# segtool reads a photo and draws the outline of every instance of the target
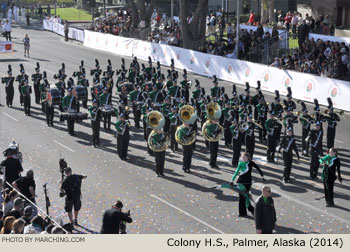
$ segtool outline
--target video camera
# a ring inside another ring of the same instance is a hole
[[[121,221],[119,225],[120,233],[121,234],[127,234],[126,229],[126,223],[125,221]],[[130,209],[127,213],[127,214],[130,218]]]

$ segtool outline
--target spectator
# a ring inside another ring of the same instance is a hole
[[[325,22],[323,23],[322,34],[325,35],[329,35],[330,34],[330,30],[328,25],[329,24]]]
[[[81,208],[81,185],[82,179],[86,179],[86,176],[79,175],[75,174],[72,174],[72,169],[68,167],[65,172],[66,173],[66,177],[61,186],[61,191],[65,192],[66,196],[65,205],[65,210],[68,214],[69,219],[72,224],[78,225],[78,215],[79,211]],[[73,206],[74,208],[74,222],[72,212]]]
[[[7,41],[12,41],[11,36],[11,34],[12,30],[11,25],[7,19],[4,25],[3,24],[4,34],[5,36]]]
[[[24,50],[24,57],[28,57],[29,59],[30,55],[29,57],[30,42],[30,37],[29,39],[28,34],[26,34],[24,40],[23,38]]]
[[[4,223],[2,228],[0,234],[10,234],[12,230],[13,224],[15,220],[15,217],[11,216],[4,218]]]
[[[4,201],[2,190],[3,190],[3,181],[1,177],[0,179],[0,205],[2,205]],[[2,209],[3,208],[0,209],[1,211]]]
[[[3,212],[4,211],[0,210],[0,232],[4,224],[3,219],[4,219],[3,216],[4,218]]]
[[[52,232],[52,230],[55,226],[53,224],[49,224],[46,228],[45,231],[41,232],[41,234],[51,234]]]
[[[23,234],[40,234],[44,229],[44,222],[43,218],[39,215],[38,215],[34,217],[31,222],[31,225],[25,226]]]
[[[294,12],[293,16],[291,21],[292,25],[293,38],[295,38],[295,35],[297,30],[298,22],[299,18],[297,12]]]
[[[290,11],[288,12],[287,13],[287,14],[284,20],[285,20],[285,27],[287,31],[288,32],[289,32],[290,26],[290,24],[292,20],[292,15]]]
[[[9,216],[13,216],[16,219],[20,219],[23,214],[24,204],[24,200],[21,198],[19,197],[15,199],[13,208],[6,214],[5,213],[5,217]]]
[[[15,199],[19,196],[17,192],[14,190],[13,190],[7,194],[6,195],[3,203],[3,207],[2,210],[5,216],[13,207]]]
[[[12,184],[15,189],[19,191],[27,198],[32,202],[36,204],[35,198],[36,196],[35,192],[36,186],[34,179],[34,174],[33,170],[28,170],[25,176],[18,179]],[[31,205],[34,211],[34,212],[32,217],[36,215],[37,215],[37,210],[36,206],[31,203],[27,200],[26,201],[26,206]]]
[[[214,14],[211,14],[210,23],[209,21],[210,26],[209,24],[210,29],[209,30],[209,34],[213,34],[215,32],[216,22],[216,18]]]
[[[247,24],[250,25],[254,25],[255,17],[255,15],[253,11],[251,9],[250,14]]]
[[[30,19],[31,15],[29,11],[27,11],[26,14],[25,18],[26,16],[26,20],[27,26],[30,26]]]
[[[65,40],[67,43],[69,39],[68,37],[69,29],[69,25],[67,20],[65,20],[64,28]]]
[[[261,39],[262,39],[264,34],[264,30],[260,22],[258,23],[258,27],[256,31],[256,36],[260,38]]]
[[[25,221],[22,219],[18,219],[14,221],[12,228],[11,234],[23,234],[23,232],[25,225]]]
[[[119,228],[122,221],[124,221],[129,223],[133,222],[129,215],[131,214],[129,213],[123,213],[121,212],[123,207],[122,201],[118,201],[115,205],[113,205],[111,209],[106,210],[103,215],[101,234],[119,234]]]
[[[255,208],[254,217],[255,219],[256,233],[261,234],[272,234],[273,229],[275,228],[276,218],[276,210],[275,212],[274,202],[271,196],[271,189],[270,187],[264,186],[263,190],[262,191],[262,195],[257,199]]]
[[[30,224],[33,217],[37,215],[33,215],[33,207],[31,206],[26,206],[24,209],[24,214],[22,218],[26,223],[26,225],[29,225]]]

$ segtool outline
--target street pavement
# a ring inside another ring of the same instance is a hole
[[[131,139],[128,153],[130,160],[126,162],[119,159],[117,152],[114,126],[112,132],[105,132],[101,129],[101,148],[92,148],[91,143],[91,128],[90,119],[74,125],[76,134],[73,138],[68,134],[66,123],[60,123],[57,110],[54,121],[54,127],[47,127],[45,118],[40,105],[35,104],[32,93],[32,115],[27,117],[19,103],[17,84],[15,82],[15,96],[13,109],[6,106],[4,85],[0,85],[0,148],[5,149],[12,140],[18,141],[23,157],[25,170],[33,169],[36,183],[37,203],[40,208],[45,209],[45,200],[42,185],[47,183],[51,202],[50,215],[57,220],[68,221],[64,211],[64,198],[59,198],[60,176],[58,161],[63,156],[74,173],[89,176],[82,182],[82,207],[79,217],[80,231],[85,233],[100,232],[103,212],[111,206],[119,199],[124,203],[124,211],[130,209],[133,223],[127,225],[127,233],[153,234],[160,233],[164,234],[177,233],[183,234],[204,233],[255,233],[253,217],[243,218],[238,217],[238,195],[228,189],[210,189],[211,187],[229,182],[235,170],[231,165],[232,151],[224,147],[224,142],[220,141],[218,164],[220,169],[212,169],[209,165],[209,149],[205,147],[203,136],[198,136],[197,149],[194,153],[192,161],[192,174],[182,172],[182,151],[174,153],[170,150],[166,151],[165,178],[156,177],[154,157],[148,156],[142,130],[131,126]],[[266,147],[256,139],[255,160],[261,167],[265,175],[265,184],[257,172],[253,171],[253,184],[251,192],[255,200],[261,193],[261,188],[265,185],[271,186],[277,214],[277,222],[276,233],[349,233],[350,219],[349,197],[350,179],[350,137],[349,113],[345,113],[337,127],[335,145],[338,149],[344,181],[335,183],[335,207],[326,209],[322,181],[313,181],[309,179],[309,158],[302,158],[299,162],[294,157],[291,184],[282,183],[283,164],[281,158],[277,164],[266,164]],[[121,57],[91,49],[84,48],[81,43],[71,41],[67,43],[58,35],[44,31],[38,27],[14,27],[12,35],[15,45],[15,53],[0,56],[0,77],[6,76],[7,65],[11,63],[15,77],[19,72],[19,64],[22,63],[29,76],[34,73],[36,62],[40,63],[41,71],[46,70],[50,84],[55,84],[53,77],[64,62],[66,66],[66,74],[70,76],[79,69],[80,61],[84,60],[87,74],[94,66],[94,59],[99,59],[102,70],[106,69],[107,59],[111,59],[114,70],[121,66]],[[27,32],[31,40],[30,58],[24,58],[22,40]],[[213,81],[205,77],[189,74],[189,80],[198,79],[208,93]],[[300,153],[301,147],[301,129],[299,124],[294,127]],[[232,83],[220,81],[218,86],[224,86],[231,97]],[[267,101],[273,101],[273,94],[263,92]],[[242,93],[244,87],[236,85],[238,93]],[[307,104],[308,108],[312,111],[312,104]],[[125,57],[128,66],[131,60]],[[323,142],[327,143],[325,132]],[[162,68],[162,72],[166,74],[166,68]],[[112,124],[117,119],[112,116]],[[256,94],[253,87],[251,94]],[[178,73],[182,77],[182,69]]]

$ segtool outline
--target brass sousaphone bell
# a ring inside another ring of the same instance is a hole
[[[222,113],[221,108],[219,104],[215,102],[213,102],[206,105],[206,111],[208,118],[208,119],[204,124],[202,128],[202,133],[205,139],[210,142],[217,142],[223,137],[224,133],[224,127],[222,126],[218,123],[214,123],[211,121],[218,121],[220,118]]]
[[[165,119],[163,115],[158,111],[152,111],[147,114],[147,124],[153,129],[148,138],[148,144],[150,149],[154,152],[161,152],[166,150],[168,146],[168,138],[163,132],[163,137],[160,142],[158,142],[154,144],[152,141],[152,137],[156,134],[157,134],[157,130],[161,130],[164,126],[165,122]]]
[[[189,134],[185,137],[180,137],[180,132],[184,130],[186,127],[184,124],[191,125],[189,124],[194,124],[197,118],[197,114],[195,109],[190,105],[183,105],[178,112],[180,120],[184,123],[178,127],[175,133],[175,138],[176,142],[180,144],[185,146],[190,145],[194,143],[196,139],[196,132],[194,131],[189,130],[188,132]]]

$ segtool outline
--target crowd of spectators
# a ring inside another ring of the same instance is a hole
[[[121,10],[116,13],[107,12],[105,17],[101,17],[96,19],[91,25],[91,26],[87,29],[92,31],[111,34],[121,36],[127,36],[129,31],[130,31],[132,23],[132,20],[131,11],[123,11]]]

